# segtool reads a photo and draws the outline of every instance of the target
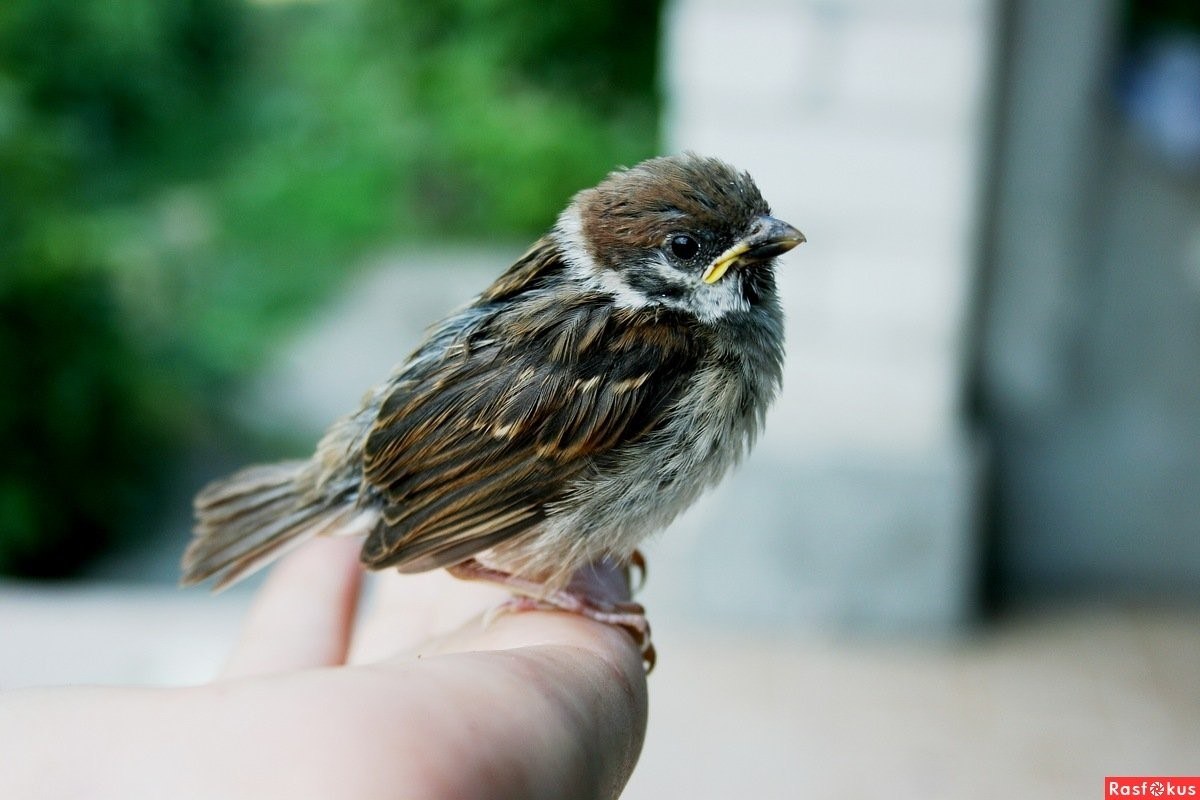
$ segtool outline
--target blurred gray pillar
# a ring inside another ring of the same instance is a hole
[[[1066,596],[1196,596],[1200,589],[1200,199],[1195,176],[1177,175],[1133,144],[1116,109],[1113,92],[1120,21],[1116,0],[1045,3],[1027,0],[1011,4],[990,257],[987,264],[977,386],[982,417],[995,443],[994,587],[999,600],[1024,601]]]
[[[677,0],[668,7],[665,54],[667,148],[721,156],[753,173],[776,214],[803,229],[810,242],[785,258],[781,280],[789,320],[786,386],[755,453],[740,471],[650,549],[653,576],[648,593],[655,607],[748,623],[835,623],[868,628],[935,628],[955,625],[971,614],[979,566],[974,521],[977,461],[962,419],[963,333],[970,286],[984,96],[990,39],[990,2],[931,0],[739,0]]]

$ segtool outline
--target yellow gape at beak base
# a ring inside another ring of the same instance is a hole
[[[734,263],[745,253],[749,250],[749,246],[745,241],[735,244],[711,263],[702,275],[702,281],[707,284],[713,284],[720,280]]]

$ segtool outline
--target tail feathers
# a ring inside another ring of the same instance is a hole
[[[350,498],[329,501],[325,498],[311,499],[301,494],[296,482],[309,462],[291,461],[250,467],[205,487],[195,498],[196,523],[193,538],[183,557],[181,584],[191,585],[215,576],[214,591],[219,591],[252,574],[311,537],[332,532],[340,528],[356,528],[363,515]]]

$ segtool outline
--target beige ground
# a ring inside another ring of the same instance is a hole
[[[625,795],[628,800],[686,798],[1099,798],[1105,774],[1195,774],[1200,771],[1200,613],[1092,610],[1020,618],[965,640],[929,642],[832,639],[813,635],[741,636],[690,631],[668,620],[656,620],[660,665],[651,678],[651,725],[642,761]],[[232,639],[245,595],[210,597],[159,588],[33,589],[0,584],[0,687],[69,682],[180,683],[201,680],[213,671]]]
[[[669,629],[658,635],[662,660],[652,679],[652,719],[642,763],[625,795],[628,800],[668,797],[845,798],[1100,798],[1105,774],[1197,774],[1200,770],[1200,614],[1106,611],[1023,619],[957,644],[714,639],[673,635]]]

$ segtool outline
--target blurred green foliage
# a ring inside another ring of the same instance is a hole
[[[345,278],[366,252],[406,239],[463,241],[531,237],[547,227],[568,196],[618,164],[637,161],[655,150],[658,3],[509,0],[332,0],[304,3],[246,3],[235,0],[6,0],[0,11],[0,412],[0,573],[68,575],[149,512],[180,451],[224,425],[220,398],[262,363],[273,344]]]

